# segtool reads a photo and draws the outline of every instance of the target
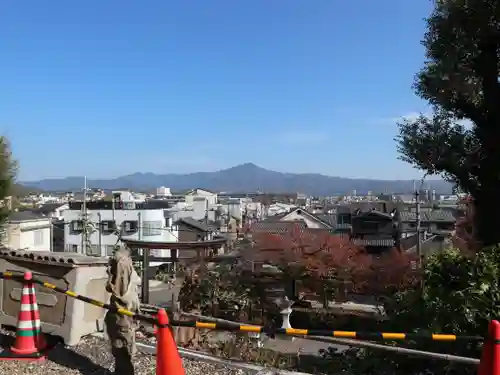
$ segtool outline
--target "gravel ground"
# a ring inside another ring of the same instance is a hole
[[[50,351],[47,360],[43,362],[11,361],[0,361],[0,374],[19,375],[23,374],[38,375],[74,375],[78,374],[89,375],[102,375],[109,374],[113,367],[114,362],[109,350],[108,344],[105,340],[95,337],[86,337],[75,347],[66,347],[60,344]],[[203,374],[218,375],[246,375],[243,371],[228,368],[209,363],[184,359],[184,367],[187,375]],[[155,357],[150,355],[138,352],[134,361],[136,375],[155,375]],[[10,346],[13,336],[11,332],[0,330],[0,341],[2,348]]]

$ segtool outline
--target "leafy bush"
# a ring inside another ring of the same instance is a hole
[[[500,249],[496,247],[483,250],[472,257],[455,249],[450,249],[430,257],[424,266],[423,289],[412,289],[395,294],[394,299],[385,307],[390,319],[381,323],[381,330],[388,332],[450,333],[473,336],[486,335],[488,322],[500,316]],[[385,353],[379,350],[365,349],[352,349],[343,355],[344,369],[356,373],[375,375],[401,375],[430,373],[435,374],[471,374],[477,372],[477,368],[465,366],[461,363],[448,362],[420,357],[410,357],[404,354]],[[406,341],[403,346],[426,351],[445,353],[476,358],[480,358],[481,344],[476,342],[459,341],[453,342],[440,342],[428,341]]]

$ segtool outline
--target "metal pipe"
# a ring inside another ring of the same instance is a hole
[[[480,359],[458,356],[449,354],[437,353],[405,348],[388,346],[389,345],[377,344],[368,341],[337,338],[333,338],[314,336],[295,336],[303,339],[340,345],[343,345],[351,347],[356,347],[383,350],[402,354],[415,355],[461,363],[473,365],[479,365]],[[236,322],[230,321],[223,319],[210,317],[197,314],[181,312],[182,315],[202,320],[225,323],[232,323],[236,324]],[[147,308],[153,308],[157,306],[147,306]]]
[[[99,212],[97,213],[98,219],[98,235],[99,235],[98,239],[99,251],[101,255],[101,256],[107,256],[107,249],[105,250],[104,255],[103,255],[102,244],[102,220],[101,213]]]
[[[360,340],[355,340],[335,338],[328,338],[313,336],[302,337],[303,339],[335,344],[339,344],[348,346],[366,348],[376,349],[394,352],[402,354],[415,355],[461,363],[473,365],[479,365],[480,361],[479,359],[452,355],[451,354],[437,353],[405,348],[388,346],[389,345],[377,344]]]
[[[148,276],[149,262],[149,249],[145,248],[142,248],[142,264],[141,287],[141,298],[143,303],[149,303],[149,280]],[[140,211],[137,215],[138,215],[138,240],[141,241],[142,233],[142,216]]]

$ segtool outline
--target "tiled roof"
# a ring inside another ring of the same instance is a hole
[[[277,215],[268,216],[264,221],[278,221],[282,218],[289,214],[289,212],[284,212],[286,213],[275,214]]]
[[[449,222],[451,223],[457,221],[453,215],[450,211],[444,210],[434,210],[432,211],[424,211],[420,213],[420,218],[422,222]],[[416,212],[403,211],[399,213],[401,221],[405,222],[416,221]]]
[[[179,219],[177,222],[180,222],[185,224],[200,231],[205,232],[209,232],[214,230],[214,228],[213,227],[209,225],[205,225],[205,223],[199,221],[191,217],[184,217]]]
[[[65,204],[66,203],[57,202],[59,203],[46,203],[35,209],[33,209],[33,212],[42,213],[40,214],[45,214],[45,215],[55,211],[57,209]]]
[[[387,202],[379,201],[377,202],[354,202],[349,204],[352,213],[358,209],[362,212],[365,212],[373,210],[384,213],[389,213],[400,206],[394,202]]]
[[[30,211],[20,211],[18,212],[12,212],[9,216],[9,221],[12,222],[17,222],[28,221],[44,219],[46,218],[37,213]]]
[[[298,228],[302,229],[307,227],[305,223],[301,221],[272,221],[266,220],[258,222],[252,224],[250,230],[253,232],[281,233],[288,232],[294,228]]]
[[[328,214],[312,214],[320,220],[324,222],[333,227],[336,225],[336,215]]]

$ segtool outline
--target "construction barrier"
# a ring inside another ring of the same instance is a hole
[[[198,321],[191,321],[171,320],[167,326],[189,327],[193,328],[226,331],[237,331],[249,333],[262,333],[270,335],[315,336],[368,340],[416,340],[453,341],[461,340],[472,341],[484,341],[484,336],[473,336],[449,334],[437,333],[413,333],[379,332],[343,331],[327,330],[318,330],[287,328],[275,328],[251,325],[245,325],[234,323],[217,323]],[[66,289],[60,288],[50,283],[32,278],[32,282],[64,294],[68,296],[96,306],[114,311],[120,314],[132,317],[137,320],[149,323],[156,327],[163,327],[157,320],[151,316],[132,312],[125,309],[118,309],[109,304],[86,297]],[[22,280],[22,275],[10,272],[0,273],[0,278],[6,278]]]
[[[373,340],[377,339],[390,340],[419,339],[429,339],[439,341],[455,341],[459,339],[476,340],[485,340],[481,336],[459,336],[451,334],[416,334],[398,333],[314,330],[286,328],[270,329],[259,326],[244,325],[225,323],[211,323],[196,321],[170,321],[164,308],[158,311],[156,319],[152,317],[134,313],[127,310],[114,308],[110,305],[89,298],[70,291],[59,288],[52,284],[33,279],[31,272],[26,272],[23,276],[9,272],[2,272],[0,278],[14,279],[23,283],[23,289],[16,333],[16,340],[9,353],[0,355],[0,359],[37,360],[44,359],[47,348],[46,342],[41,331],[41,325],[34,287],[35,283],[54,290],[93,305],[112,310],[124,315],[129,316],[152,323],[157,327],[156,332],[156,375],[186,375],[171,329],[172,326],[179,326],[218,330],[293,335],[304,335]],[[500,375],[500,322],[492,321],[484,344],[479,367],[478,375]]]
[[[500,322],[495,320],[490,322],[487,339],[484,344],[479,367],[478,375],[500,375]]]
[[[15,341],[11,348],[1,353],[0,360],[21,360],[40,361],[46,358],[45,353],[47,349],[47,344],[41,329],[40,317],[36,298],[34,285],[31,272],[25,272],[23,280],[24,284],[23,286],[20,304],[20,308],[16,330],[16,336]]]
[[[79,294],[67,289],[61,288],[56,286],[56,285],[33,278],[32,282],[39,285],[66,295],[70,297],[95,306],[116,312],[119,314],[131,317],[138,320],[146,322],[152,324],[157,324],[157,320],[150,315],[138,314],[125,309],[117,308],[111,305]],[[23,282],[23,275],[11,272],[0,272],[0,278],[16,280],[22,282]]]

